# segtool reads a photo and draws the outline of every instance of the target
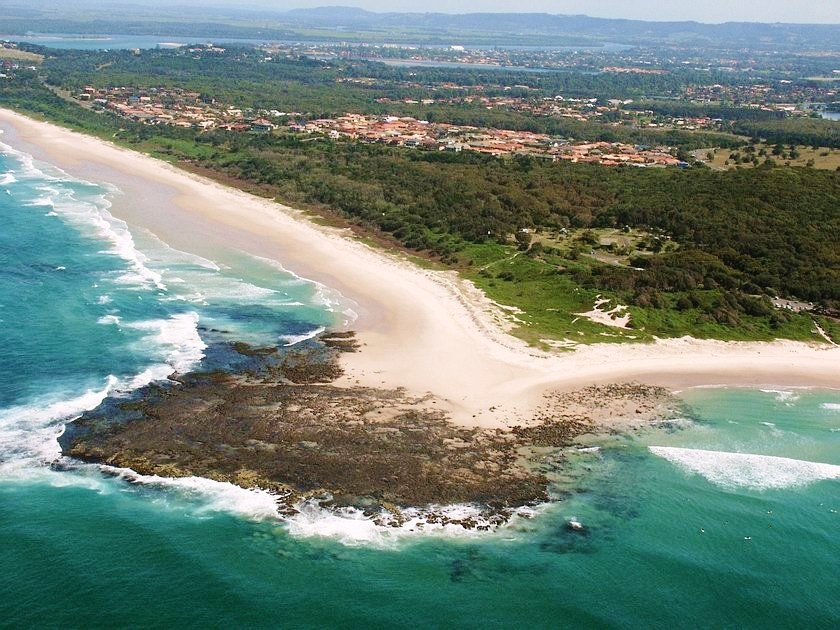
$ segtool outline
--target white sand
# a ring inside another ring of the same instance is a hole
[[[165,163],[77,133],[0,109],[1,141],[58,166],[71,175],[120,188],[111,212],[136,229],[148,230],[173,247],[217,260],[230,247],[279,261],[285,268],[337,290],[353,304],[359,318],[351,325],[362,345],[361,351],[347,356],[343,383],[406,388],[410,393],[433,393],[437,404],[450,410],[454,420],[468,425],[501,426],[527,421],[548,390],[576,388],[590,384],[629,380],[672,387],[717,384],[760,386],[819,386],[840,388],[840,347],[780,341],[771,343],[728,343],[685,338],[640,345],[600,344],[552,354],[531,349],[502,330],[505,315],[472,286],[449,273],[425,271],[388,254],[367,247],[342,232],[312,224],[300,212],[184,172]]]
[[[611,327],[615,327],[624,329],[628,328],[631,318],[630,314],[626,311],[627,307],[624,305],[618,305],[607,311],[602,308],[604,304],[608,304],[611,300],[602,298],[598,295],[592,310],[584,313],[577,313],[577,315],[589,319],[590,321]]]

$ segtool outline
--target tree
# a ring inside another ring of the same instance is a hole
[[[531,245],[532,237],[531,233],[524,229],[519,229],[515,234],[515,238],[517,242],[519,250],[523,251],[527,251]]]

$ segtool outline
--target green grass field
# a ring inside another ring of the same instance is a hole
[[[816,148],[804,146],[796,146],[796,157],[790,157],[790,147],[786,145],[783,155],[772,155],[773,146],[764,144],[752,145],[753,151],[722,149],[712,149],[713,159],[709,161],[705,151],[695,152],[699,158],[714,168],[722,169],[741,168],[752,168],[755,164],[750,159],[754,154],[758,159],[760,164],[768,157],[775,161],[777,165],[785,165],[807,167],[829,170],[840,170],[840,149],[824,148]],[[743,160],[739,163],[729,157],[734,153],[739,154]],[[767,155],[758,155],[763,150]],[[743,158],[748,158],[745,162]]]
[[[8,59],[18,61],[25,61],[37,64],[43,62],[43,56],[38,54],[32,53],[11,48],[7,48],[0,46],[0,59]]]

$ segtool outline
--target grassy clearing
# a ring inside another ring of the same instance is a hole
[[[502,259],[493,266],[493,274],[484,270],[465,274],[493,300],[500,304],[518,309],[513,315],[517,324],[515,334],[530,343],[543,346],[546,339],[560,342],[589,343],[600,341],[638,339],[638,334],[593,323],[575,313],[590,311],[597,297],[596,292],[586,290],[579,287],[566,275],[558,273],[548,265],[524,255]]]
[[[18,61],[24,61],[39,64],[43,61],[43,56],[38,54],[23,51],[13,48],[8,48],[0,46],[0,59],[6,59]]]
[[[807,167],[828,170],[840,170],[840,149],[826,148],[817,148],[805,146],[796,146],[792,156],[790,145],[784,145],[784,149],[780,155],[772,155],[775,145],[761,144],[752,145],[752,150],[742,148],[737,150],[723,149],[711,149],[707,151],[699,151],[694,154],[702,161],[715,168],[724,170],[739,167],[752,169],[755,165],[751,158],[755,156],[761,165],[767,157],[771,159],[778,165],[785,165]],[[709,161],[707,153],[713,153],[713,159]],[[732,158],[733,154],[740,156],[737,160]]]

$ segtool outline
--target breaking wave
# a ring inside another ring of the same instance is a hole
[[[648,449],[654,454],[663,458],[687,472],[700,475],[715,485],[726,488],[743,488],[759,490],[779,489],[797,487],[823,480],[840,479],[840,466],[774,456],[671,447],[652,446]]]

